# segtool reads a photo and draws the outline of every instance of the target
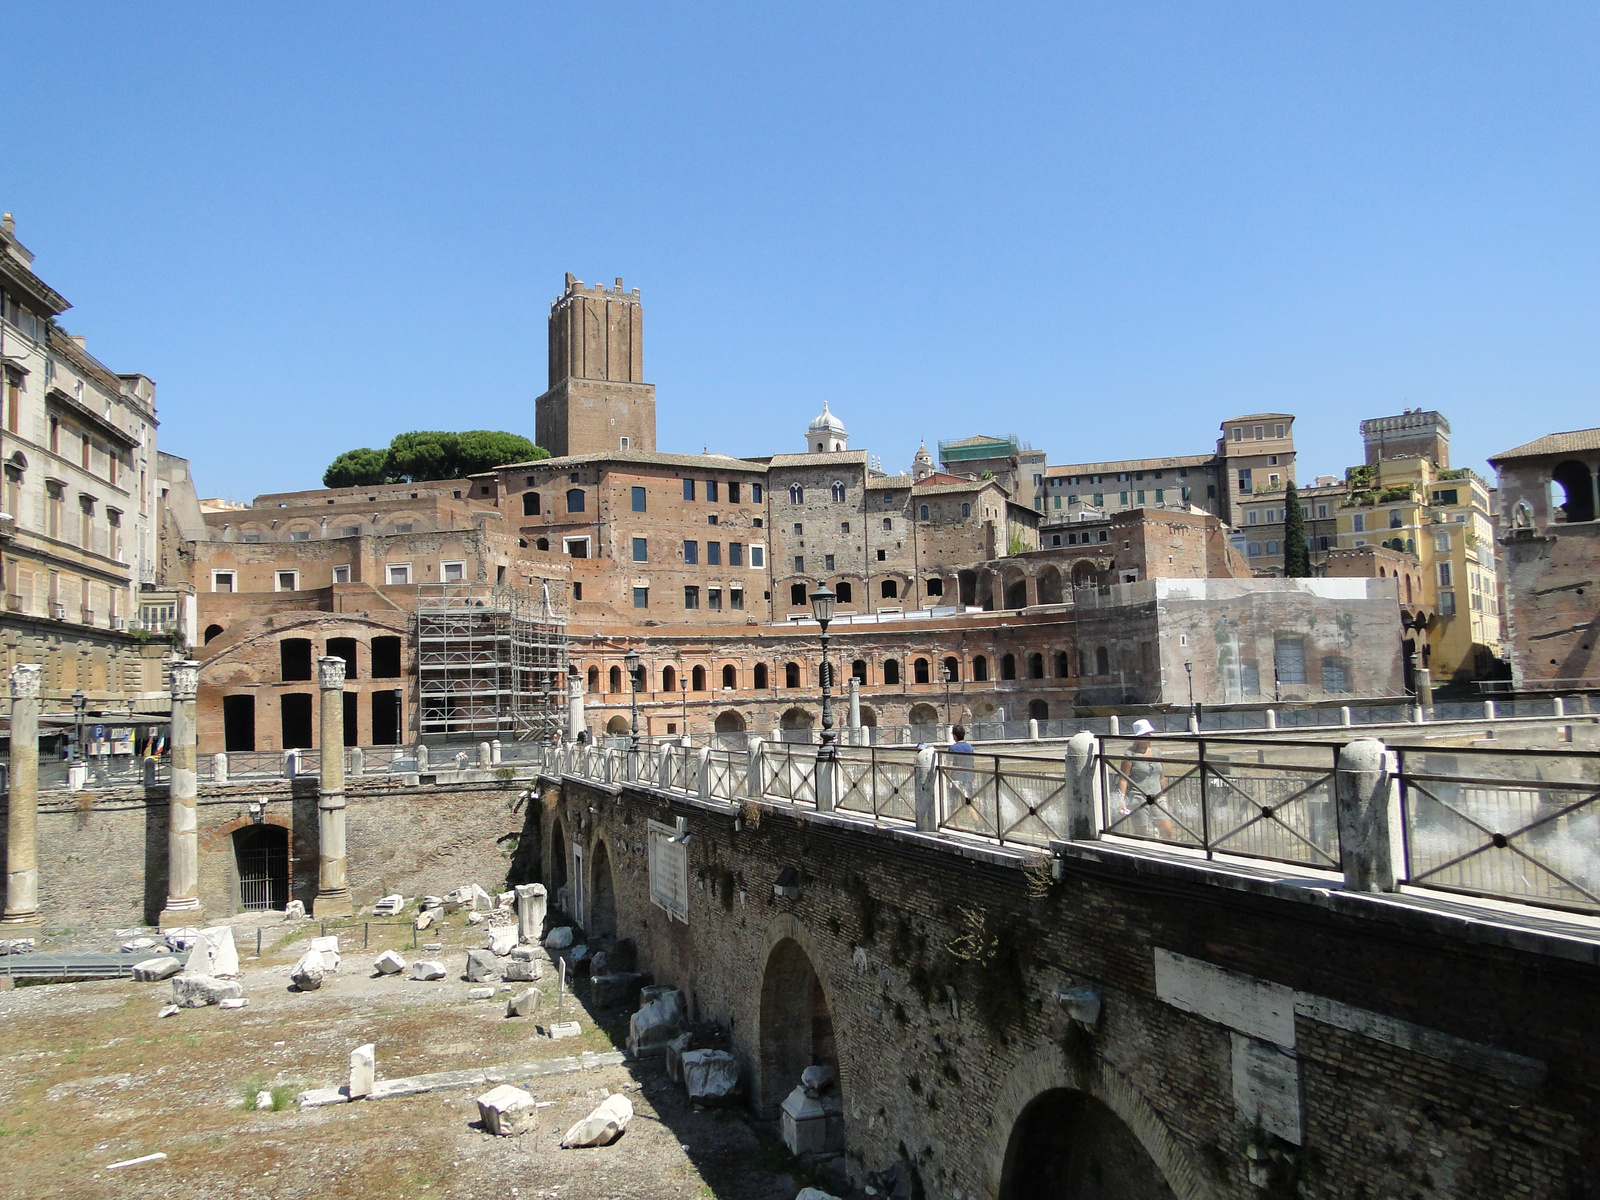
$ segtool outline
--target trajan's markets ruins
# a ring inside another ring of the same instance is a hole
[[[246,503],[200,496],[188,461],[157,449],[156,385],[93,357],[7,215],[0,238],[6,739],[0,1139],[16,1195],[391,1196],[1234,1200],[1596,1196],[1600,1158],[1600,674],[1593,649],[1600,430],[1549,433],[1493,457],[1494,481],[1450,462],[1450,419],[1418,408],[1361,419],[1345,475],[1298,479],[1293,413],[1218,414],[1215,443],[1060,464],[1015,435],[956,430],[935,445],[852,448],[845,403],[794,415],[793,439],[758,458],[659,446],[640,290],[566,279],[549,310],[548,383],[526,415],[542,456],[446,478],[268,493]]]

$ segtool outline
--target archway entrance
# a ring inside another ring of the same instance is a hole
[[[589,906],[589,920],[583,924],[585,931],[590,938],[614,936],[616,931],[616,914],[613,879],[607,846],[601,841],[594,848],[591,870],[591,888]]]
[[[768,959],[762,983],[760,1018],[760,1105],[763,1115],[777,1116],[783,1101],[800,1082],[805,1069],[813,1065],[831,1066],[838,1081],[839,1061],[833,1026],[822,986],[804,949],[793,938],[785,938],[774,947]],[[842,1083],[836,1094],[842,1097]],[[842,1140],[842,1119],[838,1137]]]
[[[566,887],[568,880],[568,872],[565,840],[560,820],[552,821],[550,844],[550,857],[546,867],[546,877],[549,894],[554,898],[556,908],[564,913],[568,913]]]
[[[244,911],[284,910],[288,903],[290,876],[288,830],[276,825],[251,825],[236,831],[232,837],[239,880],[240,906]]]
[[[1005,1155],[999,1200],[1173,1200],[1174,1194],[1155,1163],[1125,1124],[1105,1104],[1081,1092],[1056,1088],[1038,1095],[1023,1111],[1012,1131]]]

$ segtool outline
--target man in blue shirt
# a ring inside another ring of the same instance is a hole
[[[970,798],[973,781],[973,772],[971,766],[975,752],[973,746],[966,741],[966,731],[964,726],[959,724],[952,727],[953,741],[947,752],[953,755],[965,755],[965,761],[957,764],[953,759],[951,777],[964,802]]]

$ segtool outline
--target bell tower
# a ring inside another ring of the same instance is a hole
[[[634,451],[656,451],[655,387],[642,381],[642,311],[639,290],[625,291],[620,277],[613,288],[584,284],[568,272],[562,296],[552,303],[549,321],[548,390],[536,399],[536,442],[556,457]]]

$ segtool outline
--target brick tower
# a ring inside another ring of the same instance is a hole
[[[656,451],[655,386],[642,381],[642,311],[638,288],[625,293],[621,277],[611,289],[600,285],[586,286],[568,272],[563,295],[552,303],[549,321],[548,390],[536,399],[536,441],[555,457],[623,451]]]

